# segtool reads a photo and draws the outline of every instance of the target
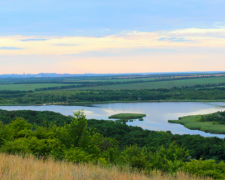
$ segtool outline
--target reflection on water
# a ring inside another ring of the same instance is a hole
[[[127,122],[128,125],[137,126],[141,127],[145,129],[160,131],[170,131],[174,134],[199,134],[203,136],[210,136],[225,137],[225,135],[217,135],[203,132],[196,130],[190,130],[179,124],[169,123],[168,124],[168,120],[176,120],[180,117],[190,115],[204,114],[211,113],[218,111],[225,111],[225,103],[223,102],[169,102],[144,102],[142,103],[118,103],[102,104],[98,104],[86,107],[82,106],[58,106],[54,105],[50,106],[1,106],[0,109],[13,110],[21,110],[25,109],[30,110],[44,111],[45,110],[58,112],[65,115],[73,115],[73,113],[79,110],[83,109],[88,119],[94,118],[95,119],[103,119],[108,120],[108,117],[114,114],[123,113],[142,113],[148,115],[142,119],[145,121],[139,121]]]

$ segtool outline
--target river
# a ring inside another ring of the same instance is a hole
[[[142,127],[144,129],[159,131],[170,131],[174,134],[199,134],[206,137],[216,136],[221,138],[225,138],[225,135],[214,134],[206,133],[201,131],[195,130],[190,130],[179,124],[169,123],[168,124],[168,120],[176,120],[180,117],[190,115],[194,115],[211,113],[225,110],[225,102],[141,102],[139,103],[117,103],[99,104],[95,104],[88,106],[61,106],[57,105],[29,106],[0,106],[0,109],[11,110],[22,110],[51,111],[58,112],[64,115],[73,115],[73,112],[83,109],[88,119],[94,118],[95,119],[101,119],[108,120],[108,116],[119,113],[142,113],[148,115],[142,119],[145,121],[140,121],[136,120],[133,122],[126,123],[129,125]]]

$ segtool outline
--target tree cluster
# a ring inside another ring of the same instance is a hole
[[[213,122],[213,124],[225,124],[225,113],[224,111],[222,112],[219,111],[215,113],[204,115],[203,115],[198,119],[197,120],[197,121],[204,122]]]

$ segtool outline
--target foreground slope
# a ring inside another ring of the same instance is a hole
[[[108,167],[102,167],[97,165],[85,164],[76,164],[65,162],[58,162],[51,159],[45,160],[47,161],[39,160],[31,156],[28,156],[24,158],[20,156],[12,155],[0,154],[0,180],[6,180],[10,179],[12,180],[16,179],[17,180],[27,179],[32,180],[40,179],[45,180],[63,180],[61,179],[69,180],[73,180],[71,179],[78,180],[92,180],[96,179],[101,180],[145,180],[149,179],[154,180],[174,180],[179,179],[186,180],[212,180],[209,178],[202,178],[192,177],[181,172],[178,173],[176,178],[168,176],[167,174],[163,174],[159,172],[157,173],[155,172],[151,173],[151,176],[148,176],[143,173],[138,173],[129,171],[125,169],[121,172],[116,166]]]

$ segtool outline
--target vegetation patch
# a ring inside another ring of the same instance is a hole
[[[218,112],[210,114],[204,115],[203,115],[196,121],[205,122],[213,122],[214,125],[218,124],[222,124],[225,125],[225,111],[222,112],[218,111]]]
[[[109,116],[110,119],[138,119],[142,118],[146,116],[146,114],[131,113],[119,113],[121,114],[117,114]]]
[[[217,119],[212,117],[217,117],[215,114],[217,113],[212,113],[214,114],[202,115],[187,116],[179,118],[179,120],[170,120],[167,122],[172,123],[176,123],[184,125],[186,128],[194,130],[200,130],[206,132],[214,133],[219,134],[225,134],[225,125],[221,123],[220,122],[220,115],[217,122],[216,120]]]
[[[72,171],[77,172],[82,171],[82,179],[93,179],[92,172],[88,170],[76,170],[74,166],[80,167],[85,164],[92,169],[96,167],[91,164],[99,165],[108,169],[112,173],[112,167],[117,167],[122,172],[127,169],[130,174],[134,172],[138,174],[151,175],[150,179],[153,179],[153,171],[162,172],[164,176],[156,179],[167,179],[168,175],[170,180],[181,179],[195,179],[191,177],[185,177],[185,173],[195,176],[204,176],[215,179],[225,179],[225,158],[224,154],[225,150],[225,139],[214,137],[203,137],[199,135],[174,135],[169,131],[165,132],[161,132],[145,130],[139,127],[134,127],[108,120],[89,120],[87,121],[83,112],[78,111],[70,122],[57,126],[58,123],[51,119],[53,114],[40,114],[45,120],[40,121],[38,126],[36,118],[39,114],[34,111],[34,120],[30,119],[29,123],[20,116],[12,121],[8,120],[0,123],[0,175],[1,179],[8,179],[8,177],[13,177],[10,179],[16,179],[17,174],[25,175],[29,172],[39,179],[59,179],[66,173],[69,180],[68,172],[59,171],[53,163],[68,164],[72,165]],[[28,161],[33,164],[37,161],[44,159],[43,163],[47,163],[50,157],[51,164],[36,166],[35,171],[25,168],[24,167],[31,167],[31,165],[22,165],[22,160],[6,160],[7,157],[18,157],[17,154],[24,155],[28,154],[39,158]],[[94,175],[95,179],[107,179],[102,170],[98,175]],[[3,111],[2,117],[11,115],[16,116],[20,114],[14,115],[7,111]],[[128,179],[145,179],[142,177],[128,177]],[[92,176],[84,176],[87,171]],[[124,177],[120,178],[116,177],[110,179],[124,179]],[[30,118],[32,111],[27,111]],[[62,172],[57,176],[54,172]],[[58,169],[68,169],[61,166]],[[18,113],[22,113],[25,118],[25,111]],[[55,113],[56,117],[61,115]],[[182,176],[177,175],[182,172]],[[95,168],[94,172],[99,171]],[[19,162],[21,166],[15,163]],[[23,179],[27,179],[24,175]],[[23,167],[19,170],[18,167]],[[34,179],[29,176],[29,179]],[[50,176],[47,176],[48,172]]]
[[[37,88],[44,88],[57,87],[64,86],[68,86],[71,84],[66,85],[68,84],[56,83],[36,83],[32,84],[31,83],[27,84],[14,84],[0,85],[0,90],[4,90],[19,91],[33,91]]]
[[[132,90],[149,89],[153,89],[164,88],[169,89],[175,87],[180,87],[180,88],[184,86],[192,86],[199,85],[203,86],[209,84],[213,84],[224,83],[225,81],[225,77],[211,77],[207,78],[189,78],[191,79],[185,78],[181,79],[175,78],[158,80],[154,80],[147,82],[146,81],[140,82],[136,83],[138,82],[123,84],[112,84],[97,86],[92,86],[77,88],[80,89],[85,89],[104,90],[102,89],[109,90]]]

